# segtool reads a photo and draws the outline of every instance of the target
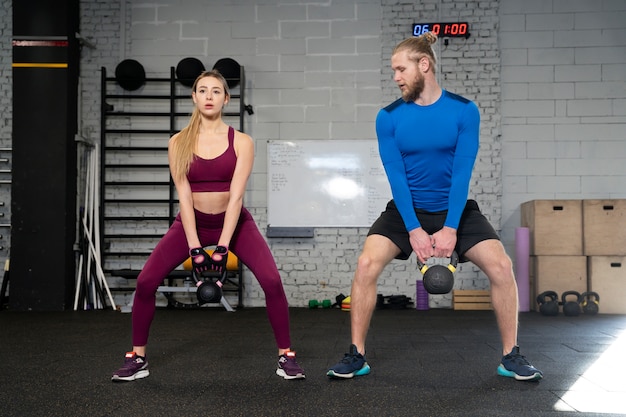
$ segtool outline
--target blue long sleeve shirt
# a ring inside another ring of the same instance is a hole
[[[434,104],[422,106],[399,99],[379,111],[376,121],[376,128],[380,155],[391,189],[393,198],[408,231],[418,228],[420,224],[415,213],[415,208],[433,212],[448,210],[444,226],[457,229],[468,196],[470,179],[479,147],[479,131],[480,117],[478,107],[471,101],[453,93],[443,90],[441,97]]]

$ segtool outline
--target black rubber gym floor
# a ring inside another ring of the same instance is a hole
[[[129,383],[111,383],[110,374],[122,364],[124,352],[130,348],[130,315],[109,310],[46,313],[1,311],[0,316],[0,416],[453,416],[589,416],[626,415],[626,316],[605,315],[570,317],[546,317],[534,312],[520,314],[520,351],[546,375],[541,382],[521,382],[498,376],[495,371],[500,359],[500,342],[492,311],[414,310],[376,310],[369,335],[366,355],[373,370],[370,375],[348,380],[330,380],[325,376],[326,368],[341,359],[349,346],[349,313],[336,309],[291,308],[293,348],[306,372],[306,380],[287,381],[275,375],[276,349],[264,308],[249,308],[230,313],[216,306],[197,310],[158,309],[152,330],[148,354],[151,376]]]

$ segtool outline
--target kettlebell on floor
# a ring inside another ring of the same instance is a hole
[[[563,312],[565,316],[579,316],[581,311],[580,302],[581,304],[581,295],[579,292],[572,290],[566,291],[562,294],[561,300],[563,308]],[[570,296],[576,297],[573,301]],[[569,301],[567,300],[568,296],[570,299]]]
[[[542,315],[547,316],[557,316],[559,311],[558,294],[554,291],[549,290],[543,292],[537,296],[537,302],[539,305],[539,310]]]
[[[584,314],[590,315],[594,315],[599,313],[599,303],[600,299],[598,293],[591,291],[587,292],[583,292],[580,297],[580,302],[581,308]]]

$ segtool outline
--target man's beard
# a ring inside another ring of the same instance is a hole
[[[423,90],[425,85],[425,81],[424,77],[420,74],[418,74],[414,81],[411,85],[407,85],[407,89],[402,92],[402,97],[405,102],[413,102],[417,100],[420,96]]]

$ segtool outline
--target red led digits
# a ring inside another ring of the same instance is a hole
[[[468,22],[443,23],[439,22],[440,23],[419,23],[413,25],[413,36],[419,36],[429,31],[440,37],[462,37],[469,38],[470,35]]]

